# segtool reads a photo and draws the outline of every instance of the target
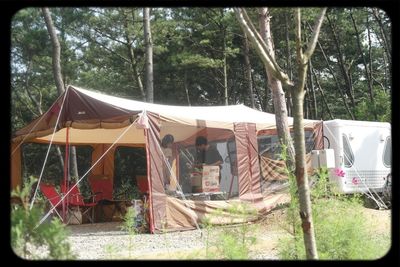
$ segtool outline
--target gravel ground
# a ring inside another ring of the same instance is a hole
[[[185,259],[184,256],[180,256],[182,252],[191,253],[205,248],[205,242],[201,234],[201,230],[194,230],[161,234],[138,234],[131,237],[125,232],[120,229],[121,223],[117,222],[102,223],[79,225],[70,225],[67,227],[70,232],[69,241],[72,247],[73,252],[77,255],[78,259],[89,260],[133,259]],[[251,259],[277,259],[276,251],[253,251],[249,254]],[[272,244],[277,240],[280,235],[279,233],[271,233],[268,235],[263,235],[262,243],[267,243]],[[206,235],[205,229],[202,234]],[[193,256],[194,260],[197,257]]]
[[[204,251],[205,243],[201,235],[201,230],[196,230],[177,232],[173,232],[162,234],[139,234],[131,237],[125,232],[120,230],[121,222],[113,222],[111,223],[102,223],[78,225],[70,225],[66,227],[70,232],[69,240],[73,251],[77,255],[77,259],[88,260],[136,259],[187,259],[188,254],[192,255],[190,259],[202,258],[197,254],[193,254],[197,251]],[[257,232],[250,233],[257,238],[256,244],[251,246],[250,259],[261,260],[278,260],[277,246],[280,238],[288,234],[283,230],[282,225],[285,215],[285,209],[280,209],[271,213],[262,221],[257,223]],[[375,224],[371,225],[373,230],[378,233],[388,233],[390,230],[390,224],[391,210],[382,210],[365,209],[365,213]],[[203,236],[207,232],[203,229]],[[215,232],[211,236],[216,237]]]
[[[149,254],[154,254],[164,252],[171,252],[201,248],[203,245],[199,230],[161,234],[138,234],[131,237],[126,232],[119,229],[122,223],[114,222],[104,223],[68,226],[71,233],[69,240],[74,253],[77,254],[79,259],[95,259],[140,258]],[[131,256],[129,253],[131,250]]]

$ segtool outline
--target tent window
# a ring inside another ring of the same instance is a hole
[[[258,150],[260,155],[263,155],[275,160],[279,159],[279,156],[281,153],[280,145],[278,135],[261,135],[259,136],[258,137]],[[315,137],[312,130],[306,130],[305,133],[305,139],[306,153],[310,153],[313,148],[315,143],[314,139]],[[293,139],[293,132],[291,132],[292,141]]]
[[[344,161],[344,166],[348,168],[352,167],[354,163],[354,155],[349,141],[347,135],[343,134],[342,139],[343,139],[343,143]]]
[[[383,163],[385,167],[391,167],[391,150],[392,146],[391,142],[391,138],[390,136],[386,138],[384,149],[383,156]]]
[[[269,158],[274,159],[278,159],[280,153],[280,149],[279,140],[277,135],[271,135],[267,136],[259,136],[258,139],[258,150],[260,155],[263,155],[268,157]]]
[[[147,166],[145,149],[142,147],[119,147],[115,150],[114,167],[114,174],[113,195],[114,199],[125,199],[125,200],[137,198],[139,197],[139,191],[137,185],[137,176],[141,176],[146,175]]]
[[[230,196],[231,198],[238,195],[237,169],[236,158],[236,144],[235,140],[231,140],[227,141],[217,141],[209,142],[208,144],[216,149],[217,149],[223,160],[221,171],[221,178],[219,187],[219,191],[225,193],[221,196],[215,196],[216,198],[211,198],[211,200],[216,200],[221,198]],[[188,167],[187,163],[192,163],[196,157],[196,149],[193,145],[185,147],[180,146],[179,151],[179,182],[182,189],[183,193],[196,193],[193,189],[192,183],[191,174],[193,170],[189,167]]]
[[[236,143],[235,139],[231,139],[233,140],[229,140],[226,144],[227,150],[227,155],[225,158],[225,162],[223,166],[222,172],[224,180],[222,180],[221,185],[221,190],[227,192],[230,197],[234,197],[238,196],[239,193],[238,188],[238,179],[237,160],[237,156]]]
[[[315,142],[315,138],[314,134],[312,130],[307,130],[303,133],[305,134],[305,139],[306,153],[310,153],[313,148],[314,148]],[[293,139],[293,136],[292,137]]]

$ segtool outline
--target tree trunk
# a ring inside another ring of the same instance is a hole
[[[272,74],[284,84],[284,85],[293,86],[293,82],[289,78],[286,73],[283,72],[277,63],[267,50],[269,50],[265,42],[260,35],[248,16],[246,11],[241,8],[234,8],[237,19],[244,32],[246,33],[253,46],[264,64]]]
[[[270,91],[269,86],[268,77],[266,69],[265,68],[265,72],[262,74],[266,77],[265,78],[266,83],[265,81],[264,93],[264,97],[263,101],[264,103],[263,108],[264,106],[264,111],[267,112],[273,113],[274,108],[273,106],[273,102],[271,106],[270,107],[269,102],[271,98],[269,91]]]
[[[309,71],[310,89],[310,94],[312,99],[311,102],[312,108],[313,114],[312,112],[313,119],[317,119],[318,113],[317,99],[316,98],[314,82],[312,71],[313,70],[311,58],[309,61]]]
[[[289,28],[289,20],[290,12],[289,9],[286,13],[285,11],[285,32],[286,52],[287,70],[290,80],[292,80],[293,76],[292,63],[291,58],[290,39],[289,33],[290,29]]]
[[[335,119],[334,118],[332,114],[331,110],[328,104],[322,88],[318,80],[318,78],[316,74],[314,69],[312,69],[313,74],[315,79],[315,81],[319,89],[320,94],[323,101],[329,114],[331,120]],[[323,111],[323,108],[320,109]],[[311,65],[310,66],[311,68]],[[321,118],[322,120],[322,117]]]
[[[355,120],[355,116],[354,115],[351,111],[347,103],[346,99],[345,94],[341,88],[341,87],[333,69],[332,68],[329,63],[329,61],[326,55],[324,50],[319,42],[317,42],[320,49],[322,53],[328,68],[335,81],[337,88],[341,97],[346,110],[350,116],[352,120]]]
[[[260,104],[261,111],[263,111],[267,112],[265,106],[266,108],[266,104],[265,104],[261,94],[260,93],[257,87],[257,86],[254,81],[254,77],[252,74],[251,79],[252,77],[252,82],[255,94],[256,94]],[[264,74],[266,75],[265,71]],[[266,79],[267,81],[267,78]]]
[[[283,90],[281,81],[276,78],[269,68],[266,68],[266,72],[267,74],[269,87],[271,88],[273,102],[274,104],[275,116],[277,128],[278,135],[281,144],[287,146],[288,157],[287,167],[291,170],[293,169],[294,161],[294,149],[292,140],[290,134],[288,120],[288,116],[286,107],[285,94]],[[268,13],[268,8],[260,8],[259,12],[260,16],[260,23],[262,32],[261,35],[265,37],[264,41],[266,45],[268,51],[272,59],[275,60],[275,53],[271,34],[270,25],[270,17]]]
[[[381,38],[383,41],[383,46],[389,62],[391,62],[392,57],[391,52],[392,52],[391,47],[391,43],[389,39],[388,41],[388,36],[383,25],[382,20],[379,14],[379,10],[377,8],[373,8],[373,14],[375,18],[378,23],[381,34]],[[391,70],[391,67],[390,68]]]
[[[228,92],[227,75],[227,63],[226,46],[226,39],[225,32],[224,30],[223,37],[223,69],[224,87],[224,105],[228,105],[229,104],[228,99]]]
[[[371,102],[374,108],[374,117],[377,122],[378,120],[378,118],[376,109],[376,105],[374,97],[373,88],[373,69],[371,53],[372,45],[371,37],[369,20],[369,16],[367,15],[366,21],[367,19],[367,26],[366,24],[367,29],[368,43],[368,49],[369,69],[368,83]]]
[[[310,193],[305,156],[305,139],[303,118],[304,88],[307,72],[307,65],[314,51],[317,41],[320,29],[327,8],[322,9],[314,24],[313,34],[310,41],[308,43],[306,52],[303,54],[301,38],[301,17],[300,10],[298,7],[295,12],[296,24],[296,49],[298,69],[298,82],[293,91],[291,91],[293,100],[294,135],[294,140],[296,156],[296,171],[295,171],[299,197],[300,215],[302,222],[302,227],[307,260],[308,259],[318,259],[318,256],[312,216]]]
[[[150,19],[150,8],[144,8],[143,13],[144,33],[146,49],[146,82],[147,102],[153,103],[154,101],[153,80],[153,47],[151,34]]]
[[[53,70],[53,74],[58,92],[59,96],[60,95],[65,91],[64,84],[62,78],[60,60],[60,53],[61,49],[59,41],[57,35],[56,30],[53,24],[53,22],[51,18],[50,12],[48,8],[42,8],[42,10],[46,25],[51,41],[53,49],[52,62]]]
[[[285,12],[285,34],[286,40],[285,38],[287,51],[286,58],[287,70],[289,77],[290,81],[291,80],[293,79],[293,75],[291,57],[290,46],[289,29],[289,25],[288,21],[289,11],[287,12]],[[288,116],[291,116],[291,111],[292,103],[290,95],[290,93],[286,95],[287,112]]]
[[[344,61],[342,52],[340,46],[339,40],[335,29],[334,26],[329,18],[327,15],[327,19],[332,32],[335,45],[338,52],[339,66],[347,88],[347,94],[351,101],[354,110],[355,106],[354,93],[353,87],[347,72]]]
[[[52,62],[54,79],[55,79],[57,90],[60,96],[65,90],[62,75],[60,61],[60,55],[61,49],[58,37],[57,36],[56,30],[53,23],[50,12],[48,8],[42,8],[42,10],[48,32],[49,33],[53,49]],[[71,146],[71,160],[72,158],[71,167],[72,176],[79,177],[77,165],[76,155],[76,151],[75,146]],[[64,165],[63,158],[59,147],[57,146],[56,150],[62,166]]]
[[[365,74],[369,91],[369,94],[373,112],[375,120],[379,119],[377,117],[375,105],[375,100],[373,94],[372,82],[371,75],[372,77],[371,70],[371,66],[368,67],[368,65],[363,52],[362,48],[362,44],[360,38],[358,29],[354,18],[352,12],[350,12],[350,16],[353,23],[353,26],[355,30],[357,40],[357,44],[360,55],[361,56],[364,67]]]
[[[383,59],[385,68],[384,71],[384,85],[376,80],[375,78],[374,81],[382,87],[385,92],[386,94],[386,92],[390,86],[392,78],[392,72],[391,74],[392,65],[391,61],[392,57],[391,52],[391,44],[390,40],[387,35],[386,31],[379,13],[379,11],[377,8],[373,8],[373,15],[379,26],[379,30],[380,34],[376,33],[379,42],[382,47],[383,47],[384,51]]]
[[[262,38],[265,41],[267,39],[266,32],[266,25],[267,21],[266,14],[267,16],[267,11],[262,8],[260,8],[259,13],[259,22],[260,34]],[[274,110],[271,106],[271,109],[268,108],[269,96],[269,80],[265,85],[265,109],[266,112],[271,112]],[[266,80],[270,79],[267,77],[269,77],[267,73],[267,68],[265,68],[265,69]]]
[[[309,59],[313,53],[317,42],[319,33],[326,10],[324,7],[316,20],[312,36],[305,53],[303,54],[301,46],[301,34],[300,9],[297,9],[296,16],[297,20],[296,29],[296,43],[299,74],[298,85],[293,89],[292,93],[295,98],[294,110],[295,114],[294,121],[296,153],[296,179],[298,187],[300,208],[300,215],[302,222],[304,241],[307,259],[318,259],[313,225],[312,220],[310,194],[308,186],[308,180],[305,162],[305,144],[303,122],[303,111],[304,89],[305,77],[307,70],[307,64]],[[268,45],[263,41],[243,9],[239,8],[235,8],[236,17],[242,28],[248,35],[258,54],[267,68],[270,72],[271,76],[282,81],[287,85],[294,84],[289,80],[287,75],[281,71],[272,54],[269,52],[272,47],[272,42]],[[266,16],[266,10],[262,9],[260,14]],[[271,39],[270,36],[267,35],[267,41]],[[265,24],[269,27],[269,21]],[[267,28],[267,33],[270,31]]]
[[[252,108],[255,109],[255,105],[253,89],[252,76],[251,71],[251,67],[249,55],[249,46],[247,36],[248,35],[244,34],[243,42],[244,50],[245,74],[245,80],[246,80],[249,92],[250,101],[251,105]]]
[[[188,105],[188,106],[192,106],[191,105],[189,94],[187,83],[187,71],[185,67],[184,78],[184,86],[187,99]]]
[[[129,35],[130,35],[128,28],[128,15],[125,14],[124,10],[120,11],[123,12],[124,16],[124,30],[126,42],[130,63],[130,71],[131,79],[136,82],[139,88],[141,96],[143,101],[146,101],[146,96],[141,78],[140,77],[136,61],[134,52],[132,46],[132,41]],[[134,16],[132,10],[132,21],[134,21]]]

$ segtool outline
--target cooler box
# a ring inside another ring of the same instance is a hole
[[[220,170],[219,166],[214,166],[204,165],[202,169],[203,170],[193,172],[191,175],[192,188],[192,192],[196,193],[201,192],[215,192],[219,191],[219,174]]]

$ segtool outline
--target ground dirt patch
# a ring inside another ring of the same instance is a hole
[[[73,250],[80,259],[93,259],[100,260],[123,259],[178,259],[180,260],[202,258],[205,246],[201,231],[197,230],[159,234],[139,234],[131,237],[124,232],[120,230],[121,223],[117,222],[110,223],[89,224],[81,225],[71,225],[67,227],[70,232],[69,240]],[[284,226],[287,210],[284,206],[272,211],[262,219],[255,223],[257,232],[253,233],[257,238],[256,242],[250,249],[250,259],[273,260],[278,259],[278,249],[279,240],[284,237],[290,235]],[[363,212],[370,223],[372,233],[379,234],[389,234],[391,226],[391,210],[379,210],[367,208],[363,208]],[[129,244],[133,244],[130,250]],[[203,229],[203,236],[206,234]]]

